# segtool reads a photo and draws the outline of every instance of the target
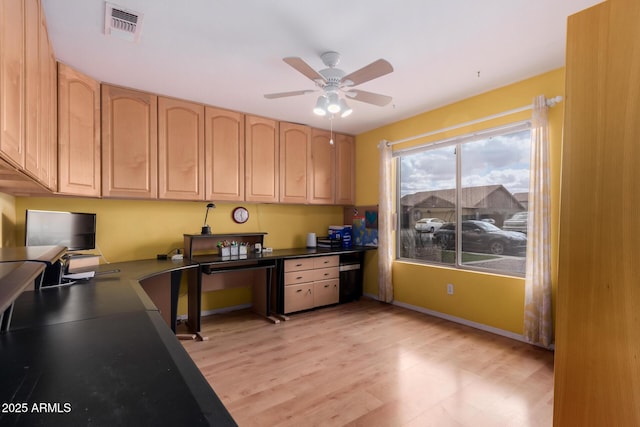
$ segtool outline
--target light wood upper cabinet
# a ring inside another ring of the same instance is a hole
[[[256,116],[246,115],[245,120],[245,201],[274,203],[279,201],[279,142],[278,121]]]
[[[102,193],[103,197],[114,197],[148,199],[157,198],[158,163],[157,112],[157,95],[109,85],[102,85]]]
[[[311,168],[310,175],[311,187],[309,202],[313,204],[333,204],[335,201],[335,146],[330,143],[331,135],[329,131],[317,129],[313,129],[311,136]]]
[[[40,43],[41,85],[41,91],[42,95],[40,100],[42,112],[40,130],[41,134],[40,143],[41,148],[39,153],[41,157],[40,164],[40,178],[42,183],[54,192],[58,188],[57,165],[58,148],[57,141],[57,63],[51,43],[48,35],[45,16],[43,7],[40,10],[40,24],[41,28],[39,37]]]
[[[307,203],[309,200],[309,193],[310,185],[309,176],[311,155],[310,151],[311,147],[311,129],[307,126],[296,124],[281,122],[280,127],[280,202],[287,203]]]
[[[24,171],[49,189],[56,190],[56,176],[57,165],[55,161],[57,150],[56,120],[57,110],[55,103],[57,93],[55,79],[55,59],[48,35],[45,17],[39,0],[25,0],[24,5],[25,20],[24,27],[25,82],[24,91],[25,126],[24,133]]]
[[[24,167],[25,157],[24,151],[25,145],[24,131],[25,121],[25,109],[24,84],[25,80],[24,59],[24,28],[25,6],[23,0],[1,0],[0,5],[0,154],[7,160],[20,167]]]
[[[245,193],[245,131],[244,114],[237,112],[211,107],[205,107],[205,134],[206,200],[233,201],[243,201]]]
[[[41,74],[46,75],[45,71],[48,66],[48,57],[41,65],[40,44],[40,5],[38,0],[24,0],[25,28],[24,34],[25,76],[24,98],[25,102],[25,153],[24,168],[29,174],[37,179],[40,179],[42,157],[40,153],[43,136],[40,131],[41,120],[49,108],[47,101],[50,95],[47,91],[48,85],[42,87]],[[41,103],[41,96],[45,100]]]
[[[58,64],[58,191],[63,194],[97,197],[101,196],[100,121],[100,84],[95,80],[63,64]]]
[[[335,197],[335,204],[340,205],[355,205],[355,139],[353,136],[341,134],[335,134],[334,138],[336,154],[336,174]]]
[[[171,98],[158,97],[158,157],[159,161],[158,178],[159,199],[190,200],[204,200],[205,191],[204,124],[204,106],[199,104]]]

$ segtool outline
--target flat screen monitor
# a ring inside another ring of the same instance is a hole
[[[83,213],[58,211],[26,210],[25,231],[25,246],[46,246],[61,245],[66,246],[69,251],[89,250],[95,249],[96,235],[96,213]]]

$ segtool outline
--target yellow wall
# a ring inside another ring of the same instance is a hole
[[[2,216],[0,223],[0,247],[11,247],[16,246],[15,231],[16,216],[15,209],[15,197],[2,193],[0,193],[0,212]]]
[[[183,234],[199,233],[204,219],[207,202],[138,201],[55,197],[33,198],[15,198],[15,211],[10,199],[6,207],[15,218],[14,240],[21,246],[24,242],[24,213],[26,209],[36,209],[87,212],[95,212],[97,216],[97,246],[108,262],[115,262],[155,258],[157,254],[167,253],[174,248],[183,248]],[[328,226],[343,223],[343,207],[237,203],[216,203],[216,208],[209,211],[208,221],[213,233],[266,232],[265,245],[277,249],[306,246],[306,234],[313,231],[319,235],[326,235]],[[203,300],[203,310],[246,304],[251,301],[249,289],[233,289],[228,291],[218,291],[205,296]],[[250,213],[248,222],[241,225],[234,223],[231,218],[231,209],[240,205],[247,207]],[[182,297],[179,306],[179,314],[186,313],[186,300]],[[3,239],[12,233],[3,233]]]
[[[393,267],[394,295],[395,301],[424,308],[518,334],[522,334],[524,295],[524,279],[431,266],[414,263],[395,261]],[[357,178],[356,183],[357,205],[373,205],[378,203],[378,176],[379,158],[377,144],[382,140],[394,141],[437,130],[531,104],[534,97],[541,94],[550,97],[564,94],[564,68],[501,88],[358,135],[356,139]],[[550,153],[551,160],[552,252],[553,299],[554,303],[557,279],[557,253],[563,108],[562,103],[549,111],[551,148]],[[531,111],[440,134],[424,139],[394,146],[395,150],[503,124],[531,118]],[[377,295],[377,269],[370,265],[365,271],[365,292]],[[455,294],[450,296],[446,292],[447,282],[455,285]],[[369,254],[367,259],[377,262],[376,254]]]

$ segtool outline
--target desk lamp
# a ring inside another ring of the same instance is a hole
[[[211,203],[208,203],[206,207],[207,208],[206,210],[203,227],[202,226],[201,234],[211,234],[211,229],[207,222],[208,213],[211,208],[215,208],[215,204]]]

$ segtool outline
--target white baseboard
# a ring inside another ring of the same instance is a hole
[[[417,306],[393,300],[391,304],[435,317],[444,319],[453,322],[461,324],[481,330],[492,333],[522,342],[527,342],[523,335],[518,334],[472,321],[443,313]],[[378,296],[374,294],[363,294],[366,296],[373,299],[378,300]]]
[[[393,300],[392,304],[425,314],[440,318],[474,328],[523,342],[527,342],[523,335],[518,334],[472,321],[443,313],[404,303]]]

